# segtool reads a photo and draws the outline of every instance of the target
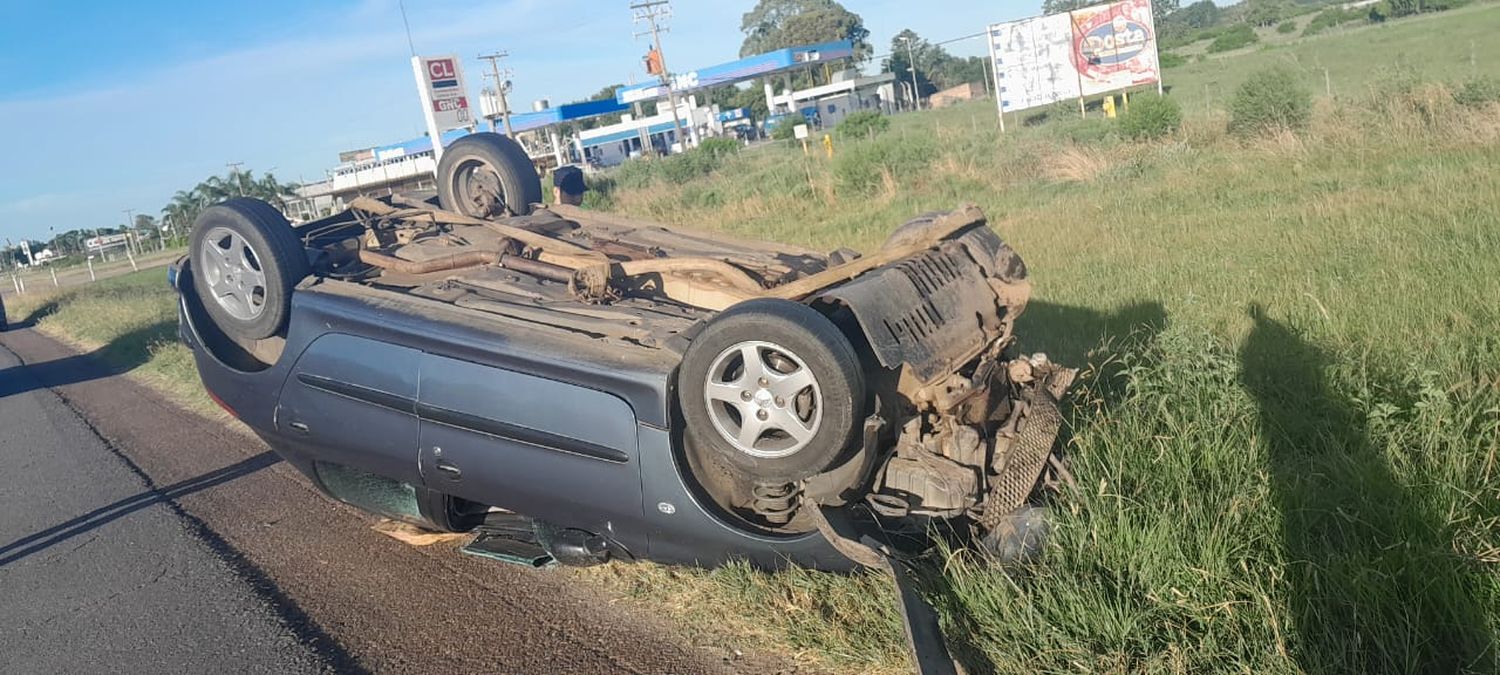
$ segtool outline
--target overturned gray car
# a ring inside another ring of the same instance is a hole
[[[834,570],[930,545],[936,535],[998,545],[1014,531],[1009,517],[1038,498],[1041,485],[1062,470],[1054,446],[1060,423],[1057,405],[1074,371],[1019,352],[1012,330],[1031,293],[1025,266],[973,206],[919,217],[895,228],[878,252],[830,254],[685,230],[564,206],[542,207],[540,181],[518,146],[503,136],[476,133],[449,146],[438,169],[438,194],[356,199],[343,213],[294,227],[269,205],[242,199],[209,208],[194,226],[191,252],[176,269],[182,332],[209,392],[331,497],[437,530],[463,531],[507,518],[517,541],[558,562],[584,564],[615,558],[713,566],[737,558],[771,568],[789,563]]]

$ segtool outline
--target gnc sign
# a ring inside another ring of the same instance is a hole
[[[454,128],[472,126],[474,120],[467,97],[459,59],[454,55],[434,57],[413,56],[412,62],[430,138],[439,139],[443,131]],[[435,146],[435,155],[441,156],[441,143]]]

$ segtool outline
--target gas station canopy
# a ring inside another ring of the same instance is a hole
[[[815,64],[853,56],[852,41],[842,40],[776,50],[726,63],[678,74],[673,77],[673,88],[678,93],[740,82],[769,74],[793,70]],[[616,101],[622,105],[642,101],[659,99],[667,96],[666,87],[657,81],[619,88],[616,93]]]
[[[621,112],[628,110],[629,105],[609,99],[600,99],[592,101],[565,104],[535,112],[515,114],[511,115],[511,127],[516,132],[522,132],[568,121]]]

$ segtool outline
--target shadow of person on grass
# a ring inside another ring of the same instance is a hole
[[[1267,316],[1258,304],[1248,310],[1254,326],[1241,348],[1242,382],[1259,407],[1259,437],[1266,447],[1272,498],[1282,517],[1282,542],[1292,631],[1283,626],[1287,650],[1304,671],[1311,673],[1439,672],[1443,673],[1491,671],[1496,665],[1495,646],[1471,575],[1452,551],[1445,520],[1398,480],[1382,450],[1370,438],[1362,414],[1329,380],[1330,357],[1291,328]]]
[[[151,356],[150,345],[175,339],[177,327],[175,321],[161,321],[129,332],[119,336],[100,348],[84,354],[77,354],[49,361],[33,363],[21,363],[0,369],[0,401],[9,396],[30,391],[68,385],[126,373],[145,363]],[[35,322],[34,318],[28,316],[28,322]]]

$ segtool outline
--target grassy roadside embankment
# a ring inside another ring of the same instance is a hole
[[[1500,107],[1459,107],[1444,86],[1406,70],[1369,75],[1360,93],[1321,102],[1309,130],[1244,140],[1225,135],[1223,112],[1199,113],[1171,140],[1125,143],[1104,120],[1057,119],[1001,137],[982,105],[897,117],[891,129],[867,140],[841,140],[832,160],[781,147],[759,149],[665,180],[655,168],[615,173],[613,189],[594,198],[625,213],[825,248],[874,249],[893,226],[916,213],[976,201],[1030,265],[1038,295],[1019,328],[1024,347],[1088,369],[1069,414],[1068,448],[1079,486],[1064,498],[1043,562],[1003,572],[959,552],[934,561],[929,589],[956,650],[972,672],[1141,671],[1178,672],[1494,672],[1500,618],[1500,181]],[[877,577],[615,565],[575,573],[665,611],[706,637],[784,647],[822,667],[850,672],[903,671],[900,628],[886,583]],[[200,396],[187,354],[170,340],[171,297],[158,270],[63,294],[40,328],[94,345],[188,401]],[[1500,6],[1486,5],[1411,22],[1432,31],[1433,59],[1447,52],[1443,36],[1477,22],[1500,29]],[[1318,45],[1359,50],[1364,30],[1318,37]],[[24,318],[30,299],[17,302],[11,315]],[[1452,76],[1445,60],[1431,79]]]

